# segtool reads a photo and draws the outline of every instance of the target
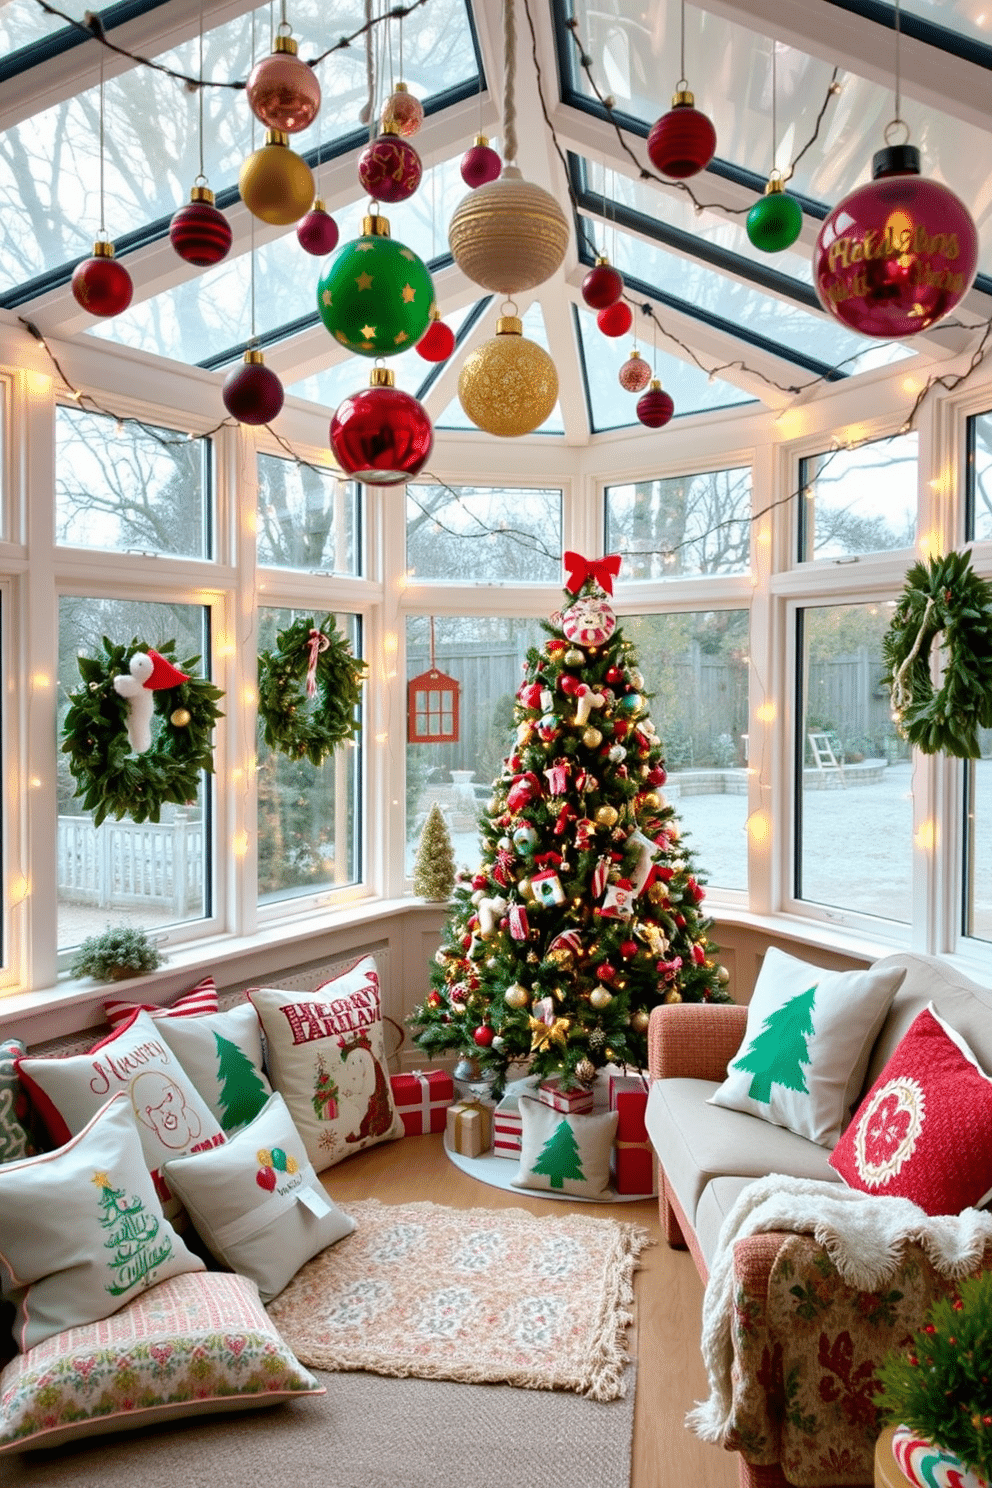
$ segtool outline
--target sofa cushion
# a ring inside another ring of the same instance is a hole
[[[712,1096],[714,1104],[749,1113],[832,1149],[862,1088],[871,1050],[905,971],[899,968],[834,971],[817,967],[770,946],[766,952],[748,1010],[746,1028],[740,1049],[728,1067],[727,1077]]]
[[[117,999],[105,1001],[103,1005],[107,1021],[114,1027],[126,1022],[139,1010],[147,1011],[153,1018],[176,1018],[198,1016],[218,1011],[218,998],[214,977],[209,974],[169,1005],[149,1004]]]
[[[717,1250],[717,1242],[724,1222],[742,1193],[754,1180],[750,1178],[725,1176],[713,1179],[704,1189],[697,1206],[694,1229],[695,1238],[702,1253],[708,1270],[712,1271],[712,1263]]]
[[[228,1009],[198,1016],[165,1017],[154,1020],[156,1027],[225,1133],[236,1131],[252,1120],[264,1106],[273,1091],[263,1072],[263,1052],[258,1014],[248,1001]]]
[[[57,1333],[9,1363],[0,1375],[0,1453],[43,1447],[101,1433],[116,1432],[205,1413],[271,1405],[301,1394],[326,1393],[316,1379],[300,1365],[262,1309],[254,1282],[239,1275],[200,1273],[178,1276],[154,1286],[107,1319]]]
[[[30,1129],[29,1102],[15,1068],[17,1059],[26,1053],[26,1048],[18,1039],[7,1039],[0,1043],[0,1164],[16,1160],[32,1154],[36,1149]]]
[[[192,1254],[164,1216],[143,1156],[130,1102],[120,1093],[104,1105],[82,1131],[61,1148],[0,1167],[0,1290],[15,1306],[14,1339],[25,1351],[65,1328],[96,1322],[121,1308],[138,1293],[178,1273],[204,1270],[204,1261]]]
[[[519,1104],[522,1125],[520,1167],[511,1182],[515,1187],[570,1194],[587,1198],[600,1198],[609,1190],[611,1157],[619,1113],[615,1111],[592,1114],[566,1114],[541,1101],[521,1096]]]
[[[806,1178],[835,1179],[826,1149],[794,1133],[745,1113],[713,1106],[709,1099],[717,1087],[715,1082],[678,1078],[652,1082],[644,1121],[667,1180],[674,1189],[687,1218],[694,1223],[698,1203],[707,1184],[717,1177],[726,1176],[753,1179],[775,1171]]]
[[[948,962],[934,957],[908,952],[893,955],[875,963],[875,969],[903,969],[905,976],[895,996],[871,1054],[864,1082],[865,1092],[872,1087],[918,1014],[932,1003],[936,1014],[966,1041],[982,1069],[992,1072],[992,992],[978,985]]]
[[[992,1195],[992,1079],[978,1065],[967,1043],[935,1014],[932,1005],[917,1016],[860,1107],[829,1161],[850,1187],[869,1193],[908,1198],[932,1215],[958,1214],[965,1208],[985,1204]]]
[[[353,1231],[356,1223],[333,1203],[321,1185],[281,1095],[274,1093],[254,1120],[220,1147],[172,1160],[165,1167],[167,1182],[183,1203],[196,1230],[217,1260],[256,1281],[262,1301],[267,1304],[285,1287],[305,1261]]]

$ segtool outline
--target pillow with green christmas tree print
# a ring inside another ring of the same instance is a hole
[[[836,1144],[863,1084],[871,1051],[906,969],[833,971],[806,963],[772,946],[766,952],[749,1007],[744,1038],[723,1082],[710,1098],[712,1104],[750,1113],[831,1149]]]
[[[0,1292],[16,1309],[12,1333],[19,1348],[24,1352],[56,1333],[108,1317],[146,1289],[170,1277],[206,1269],[202,1260],[191,1253],[164,1215],[145,1159],[130,1100],[121,1092],[105,1103],[79,1133],[58,1149],[0,1166]]]
[[[512,1182],[513,1186],[594,1199],[602,1198],[609,1192],[611,1155],[616,1133],[618,1115],[616,1111],[593,1114],[565,1114],[540,1101],[521,1096],[519,1103],[522,1125],[520,1166]]]
[[[263,1072],[263,1055],[259,1017],[251,1003],[246,1001],[227,1010],[192,1017],[155,1019],[156,1027],[225,1133],[235,1132],[249,1123],[264,1106],[273,1090]]]

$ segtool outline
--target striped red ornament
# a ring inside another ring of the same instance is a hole
[[[194,186],[191,191],[190,202],[175,213],[170,222],[169,237],[174,250],[184,260],[198,267],[207,267],[220,262],[229,251],[232,241],[232,230],[225,216],[214,206],[214,194],[207,186]]]

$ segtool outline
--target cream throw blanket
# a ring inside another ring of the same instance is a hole
[[[722,1226],[704,1297],[701,1346],[711,1394],[686,1416],[686,1425],[704,1440],[722,1445],[731,1424],[732,1390],[733,1245],[739,1239],[758,1232],[782,1230],[810,1234],[823,1245],[843,1280],[859,1290],[874,1291],[894,1272],[905,1245],[916,1242],[925,1250],[939,1274],[951,1278],[969,1273],[992,1241],[992,1213],[969,1208],[957,1216],[931,1216],[907,1199],[870,1196],[837,1183],[772,1174],[751,1184],[740,1196]]]

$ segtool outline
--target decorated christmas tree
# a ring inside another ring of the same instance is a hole
[[[429,901],[446,901],[450,897],[456,878],[454,853],[448,827],[439,805],[435,802],[431,807],[424,824],[419,842],[413,876],[413,891]]]
[[[530,649],[515,704],[516,736],[481,820],[482,863],[470,881],[457,884],[426,1000],[411,1016],[415,1041],[431,1056],[454,1049],[474,1053],[500,1094],[511,1062],[526,1061],[531,1073],[562,1076],[566,1085],[589,1083],[603,1064],[646,1065],[646,1030],[652,1008],[666,1001],[728,1001],[726,970],[716,962],[701,904],[705,895],[673,809],[661,791],[666,781],[662,743],[650,718],[645,683],[609,603],[618,557],[591,562],[569,552],[564,610],[549,619],[545,646]]]

